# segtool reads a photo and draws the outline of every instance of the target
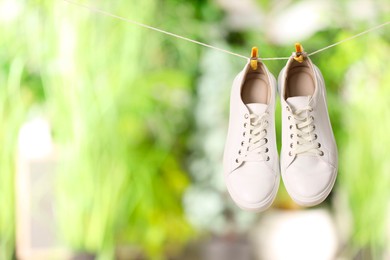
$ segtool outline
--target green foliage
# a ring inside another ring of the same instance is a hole
[[[184,218],[181,206],[181,196],[188,182],[182,163],[191,117],[189,108],[192,102],[192,82],[196,67],[192,66],[198,58],[193,45],[176,41],[137,27],[86,11],[62,2],[40,1],[23,3],[19,19],[12,21],[13,31],[3,27],[4,38],[0,43],[8,47],[13,46],[10,53],[3,53],[5,63],[1,71],[1,142],[6,149],[1,150],[0,200],[7,211],[0,211],[0,259],[8,259],[13,252],[14,230],[13,198],[14,190],[14,158],[17,130],[24,117],[24,107],[34,104],[42,106],[48,115],[52,124],[54,137],[61,160],[59,164],[57,214],[60,221],[60,231],[65,243],[75,250],[97,253],[100,259],[112,259],[116,245],[130,243],[146,254],[155,257],[162,257],[167,253],[174,253],[192,234],[192,230]],[[124,1],[109,4],[95,3],[98,7],[119,15],[152,24],[160,24],[155,19],[158,7],[156,1],[148,0],[130,4]],[[171,29],[178,24],[184,25],[178,31],[196,27],[197,23],[191,22],[196,12],[189,4],[175,4],[183,13],[172,17],[166,28]],[[32,72],[22,80],[21,75],[23,64],[14,56],[23,56]],[[27,101],[19,98],[19,83],[28,85]],[[170,9],[174,3],[169,1],[160,10]],[[26,39],[22,43],[18,38]]]
[[[58,72],[49,71],[44,77],[44,85],[56,139],[60,141],[60,150],[64,157],[58,182],[59,198],[59,216],[65,241],[76,250],[95,252],[102,259],[112,259],[116,245],[130,242],[151,256],[163,256],[168,245],[175,249],[190,236],[191,230],[184,218],[181,207],[181,195],[188,182],[181,164],[188,125],[189,112],[187,108],[191,103],[191,74],[177,68],[186,58],[193,61],[196,57],[187,46],[177,46],[182,57],[168,57],[166,51],[159,47],[168,41],[143,29],[102,17],[97,17],[82,10],[67,8],[66,16],[54,16],[58,7],[46,13],[55,24],[45,40],[58,39],[59,44],[53,46],[56,59],[67,61],[66,57],[61,57],[63,42],[70,41],[70,46],[65,44],[63,48],[70,55],[68,67],[60,67]],[[104,9],[140,21],[150,22],[156,9],[155,1],[142,1],[129,7],[125,2]],[[57,39],[56,32],[65,26],[70,38]],[[161,70],[165,63],[173,69]]]
[[[11,259],[13,253],[15,234],[15,214],[14,216],[15,208],[15,189],[15,156],[18,130],[24,118],[25,112],[25,102],[21,87],[24,65],[21,59],[15,58],[9,65],[1,64],[0,77],[0,141],[1,145],[0,154],[0,203],[1,207],[0,216],[0,259]]]
[[[367,38],[367,43],[376,47],[367,52],[361,47],[362,56],[350,68],[347,73],[348,80],[345,84],[344,94],[346,98],[342,109],[349,112],[343,114],[343,123],[344,133],[340,143],[340,159],[341,163],[340,188],[344,188],[349,200],[353,218],[353,245],[357,248],[367,248],[374,252],[374,259],[380,259],[379,253],[386,247],[387,235],[386,223],[390,217],[388,213],[390,192],[389,188],[390,184],[390,164],[388,160],[388,149],[390,142],[388,135],[388,129],[390,129],[390,104],[386,98],[390,93],[388,86],[390,82],[390,71],[387,65],[388,59],[382,54],[390,51],[388,43],[380,38],[373,36]],[[344,55],[351,51],[350,46],[346,45],[341,48]],[[357,44],[353,50],[359,50]]]

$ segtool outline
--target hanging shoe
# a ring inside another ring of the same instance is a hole
[[[253,69],[249,62],[235,79],[232,86],[230,102],[230,113],[228,133],[224,153],[224,178],[229,193],[235,203],[243,209],[253,211],[262,211],[268,208],[272,203],[277,193],[280,181],[279,164],[276,142],[274,118],[275,104],[276,80],[263,63],[257,62],[257,68]]]
[[[284,69],[280,72],[278,83],[281,97],[282,115],[282,135],[281,168],[282,177],[286,188],[289,194],[295,202],[303,206],[314,206],[324,201],[331,191],[335,182],[338,170],[338,161],[337,148],[328,113],[326,98],[326,92],[324,80],[320,71],[311,61],[304,52],[300,53],[293,53]]]

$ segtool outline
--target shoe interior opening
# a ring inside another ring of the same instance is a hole
[[[245,104],[254,103],[258,103],[267,104],[270,96],[270,83],[267,75],[264,69],[264,65],[258,61],[258,65],[256,70],[249,68],[244,81],[241,91],[241,98]]]
[[[313,72],[309,66],[307,61],[305,59],[302,63],[296,62],[298,61],[293,60],[289,67],[289,71],[287,73],[285,93],[285,99],[290,97],[303,96],[313,96],[315,89],[315,84]]]

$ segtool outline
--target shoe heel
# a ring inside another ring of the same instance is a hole
[[[282,78],[283,74],[284,76],[285,67],[284,67],[279,74],[278,79],[277,86],[277,90],[279,94],[280,97],[282,95],[281,90],[282,81],[281,83]]]

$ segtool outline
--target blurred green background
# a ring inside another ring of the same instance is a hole
[[[16,194],[27,192],[16,189],[17,158],[23,148],[38,152],[40,144],[31,147],[21,144],[18,134],[23,124],[42,117],[50,126],[56,160],[53,202],[57,226],[56,232],[62,245],[74,254],[81,253],[101,259],[223,259],[217,256],[225,247],[211,246],[217,244],[241,252],[238,259],[281,259],[260,252],[264,224],[282,214],[289,221],[291,214],[321,213],[329,217],[336,234],[331,239],[336,245],[330,259],[390,259],[390,162],[388,149],[390,145],[390,66],[390,26],[313,56],[312,60],[322,71],[327,85],[330,114],[339,150],[339,176],[334,190],[325,203],[313,209],[301,209],[291,201],[282,187],[272,209],[262,214],[245,213],[232,204],[222,181],[222,154],[227,127],[228,103],[232,80],[245,64],[245,60],[183,41],[88,11],[60,0],[0,0],[0,259],[8,260],[17,257],[16,229],[18,225],[16,210]],[[224,0],[209,1],[203,0],[83,1],[79,1],[106,11],[248,56],[252,46],[258,46],[262,57],[290,56],[296,41],[301,42],[307,52],[311,52],[379,24],[390,20],[390,3],[386,0],[290,1],[250,0],[246,1]],[[276,77],[286,61],[270,61],[265,63]],[[280,134],[280,110],[278,106],[276,133]],[[298,259],[323,259],[306,257],[301,255]],[[38,140],[37,136],[29,132],[31,138]]]

